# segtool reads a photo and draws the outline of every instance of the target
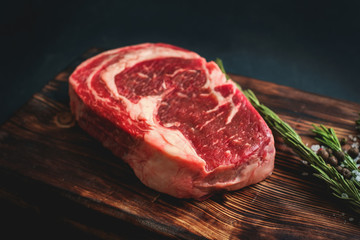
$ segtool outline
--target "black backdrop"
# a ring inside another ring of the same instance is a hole
[[[4,121],[48,81],[78,56],[90,47],[97,47],[108,49],[144,42],[164,42],[174,44],[197,52],[208,59],[222,58],[228,72],[294,87],[308,91],[360,103],[360,1],[283,1],[112,1],[23,1],[2,2],[0,9],[1,27],[1,62],[2,76],[0,82],[0,123]]]

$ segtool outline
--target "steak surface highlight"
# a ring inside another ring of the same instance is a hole
[[[100,141],[116,155],[129,164],[139,179],[146,185],[158,191],[180,198],[193,198],[201,200],[220,190],[236,190],[263,180],[273,172],[275,151],[274,140],[270,129],[232,80],[227,80],[215,62],[208,62],[196,53],[170,45],[160,43],[154,44],[146,43],[107,51],[87,60],[77,67],[70,77],[69,82],[70,105],[79,125],[91,135]]]

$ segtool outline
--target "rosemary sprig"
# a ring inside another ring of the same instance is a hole
[[[216,58],[215,63],[216,61],[216,63],[219,67],[221,71],[225,74],[226,79],[229,80],[230,78],[228,74],[226,73],[222,60],[220,58]],[[238,90],[239,88],[242,92],[242,89],[240,85],[236,82],[232,82],[237,86]]]
[[[242,91],[251,103],[263,117],[267,124],[281,136],[286,144],[292,148],[301,158],[308,161],[312,165],[317,165],[321,167],[321,169],[326,170],[328,167],[323,159],[315,154],[315,153],[302,142],[301,138],[295,131],[292,127],[282,120],[281,120],[279,116],[270,109],[264,105],[260,103],[255,94],[249,89]]]
[[[219,67],[222,72],[224,73],[227,80],[229,79],[229,77],[226,72],[222,61],[220,58],[216,58],[215,63],[216,61],[216,63]]]
[[[327,128],[323,125],[317,126],[313,125],[314,129],[312,129],[312,132],[316,134],[317,136],[315,139],[326,146],[330,148],[334,151],[342,151],[341,145],[336,135],[335,131],[331,128]],[[344,162],[344,163],[350,170],[354,171],[354,170],[358,171],[358,169],[355,163],[351,157],[346,153],[344,152],[345,157]]]
[[[327,164],[321,157],[317,155],[303,143],[300,137],[288,124],[281,120],[277,114],[264,105],[260,103],[255,94],[250,90],[242,91],[252,104],[263,117],[267,124],[281,136],[286,144],[290,147],[303,159],[310,163],[310,166],[317,172],[313,175],[328,183],[329,187],[333,190],[333,195],[348,202],[355,211],[360,214],[360,191],[358,187],[359,183],[356,181],[345,179],[334,167]],[[340,146],[333,129],[327,129],[324,127],[326,131],[322,131],[323,129],[317,127],[317,133],[321,134],[322,138],[316,138],[329,146],[336,147]],[[353,163],[352,159],[347,161]],[[353,167],[351,164],[348,165]]]
[[[347,202],[356,212],[360,214],[360,192],[357,181],[345,179],[334,167],[328,164],[319,156],[302,142],[301,138],[292,127],[282,120],[281,120],[279,116],[266,106],[260,103],[255,94],[250,89],[242,90],[238,84],[237,84],[251,103],[262,116],[269,126],[281,136],[285,143],[287,145],[293,149],[303,160],[306,160],[315,171],[314,176],[318,177],[326,182],[332,190],[333,195]],[[318,135],[317,140],[326,145],[334,149],[332,150],[341,150],[341,146],[333,129],[328,129],[321,125],[318,127],[314,126],[314,132]],[[356,166],[352,160],[347,157],[345,159],[351,170],[355,170]],[[224,73],[226,73],[221,60],[217,58],[216,62]]]

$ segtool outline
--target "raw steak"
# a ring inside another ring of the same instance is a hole
[[[87,60],[77,67],[70,77],[70,92],[71,109],[81,127],[91,135],[99,140],[117,156],[121,158],[130,165],[139,179],[146,185],[158,191],[180,198],[193,198],[201,200],[220,190],[236,190],[264,179],[271,174],[274,164],[275,147],[272,134],[265,122],[231,80],[227,80],[215,62],[208,62],[196,53],[167,44],[152,44],[146,43],[107,51]]]

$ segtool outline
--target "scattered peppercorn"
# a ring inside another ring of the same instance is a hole
[[[343,168],[339,165],[334,168],[340,173],[342,173]]]
[[[352,147],[348,144],[346,144],[342,146],[342,150],[345,151],[346,151]]]
[[[341,138],[340,140],[340,144],[343,145],[345,145],[347,141],[345,138]]]
[[[347,153],[353,158],[356,158],[359,154],[359,150],[360,149],[356,148],[353,147],[349,149]]]
[[[338,161],[336,157],[334,156],[330,156],[327,160],[329,164],[333,166],[337,166],[338,165]]]
[[[360,158],[359,161],[358,159],[356,163],[359,164],[360,164]]]
[[[342,173],[342,174],[346,179],[350,179],[352,176],[352,175],[351,171],[347,168],[343,168]]]
[[[330,156],[333,155],[333,152],[331,148],[328,148],[326,149]]]
[[[321,157],[326,161],[328,159],[329,155],[329,154],[324,148],[320,148],[317,152],[317,155]]]
[[[345,155],[343,151],[336,151],[335,150],[334,155],[337,159],[340,163],[341,162],[345,159]]]

